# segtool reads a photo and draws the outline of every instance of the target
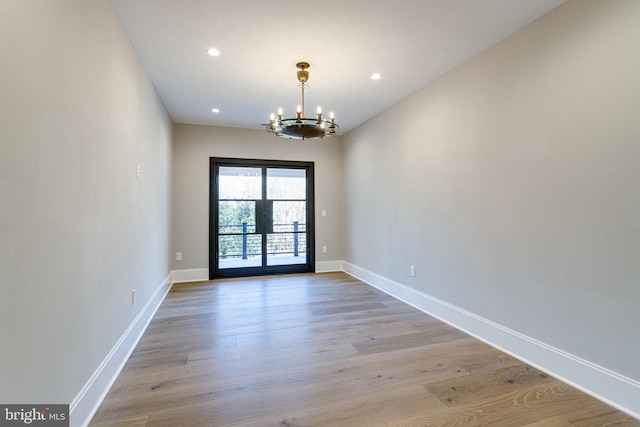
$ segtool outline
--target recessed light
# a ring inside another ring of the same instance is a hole
[[[220,113],[220,109],[216,108],[214,108],[210,111],[212,111],[212,113]]]
[[[210,48],[206,50],[207,54],[208,54],[211,56],[212,56],[216,57],[220,55],[220,51],[218,49],[214,48]]]
[[[381,79],[382,75],[378,73],[374,73],[373,75],[372,73],[371,79],[376,80],[377,80]]]

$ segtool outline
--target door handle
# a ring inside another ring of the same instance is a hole
[[[266,200],[265,203],[265,214],[264,218],[265,224],[265,233],[269,234],[273,233],[273,200]]]
[[[261,200],[255,200],[255,214],[256,234],[262,234],[265,229],[265,213],[264,202]]]

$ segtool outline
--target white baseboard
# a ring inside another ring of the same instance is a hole
[[[202,281],[209,281],[209,268],[197,268],[193,269],[173,270],[171,274],[173,283],[193,282]],[[316,262],[315,267],[316,272],[320,273],[327,272],[343,271],[343,261],[339,260],[327,261]]]
[[[325,261],[316,263],[316,272],[344,271],[370,285],[487,343],[583,391],[640,420],[640,382],[627,377],[544,343],[394,281],[345,261]],[[168,292],[172,283],[208,280],[209,269],[173,270],[159,287],[70,405],[70,423],[72,427],[87,426],[122,369]]]
[[[173,270],[171,274],[173,284],[174,283],[194,282],[203,281],[209,281],[209,268],[196,268],[198,269],[193,269]]]
[[[329,272],[344,271],[343,265],[343,261],[339,260],[335,260],[333,261],[321,261],[315,263],[315,269],[316,273],[324,273]]]
[[[146,329],[149,323],[164,300],[172,284],[170,273],[157,289],[128,328],[115,345],[82,389],[70,404],[70,427],[87,426],[121,371]]]
[[[473,336],[517,358],[634,417],[640,419],[640,382],[622,375],[496,323],[409,287],[347,262],[343,262],[345,272],[382,291]]]

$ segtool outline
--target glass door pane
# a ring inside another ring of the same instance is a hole
[[[305,169],[277,168],[267,168],[267,194],[266,207],[267,233],[266,237],[267,247],[267,266],[307,264],[307,225],[306,198],[307,178]]]
[[[262,234],[258,225],[262,203],[262,169],[253,167],[232,167],[220,166],[218,174],[218,242],[218,269],[253,267],[258,267],[262,265]]]

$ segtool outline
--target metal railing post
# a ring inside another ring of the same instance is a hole
[[[242,226],[242,234],[243,232],[242,239],[242,259],[247,259],[247,223],[243,221]]]
[[[298,221],[294,221],[293,223],[294,237],[294,256],[297,257],[299,256],[298,249],[298,229],[299,223]]]

